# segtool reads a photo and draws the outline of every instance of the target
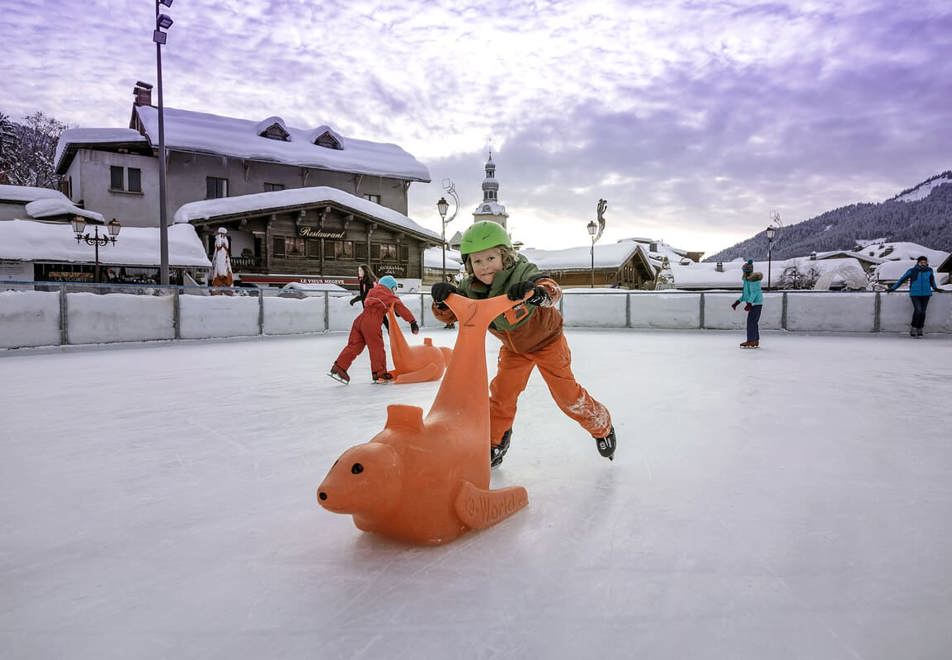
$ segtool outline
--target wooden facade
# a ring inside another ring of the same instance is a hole
[[[220,226],[228,229],[231,242],[231,259],[233,271],[243,283],[282,285],[291,281],[312,282],[329,282],[347,285],[356,284],[356,269],[359,264],[368,263],[378,277],[389,274],[397,278],[423,279],[423,251],[434,243],[434,237],[358,213],[334,202],[319,202],[263,212],[252,211],[192,221],[211,256],[214,246],[214,234]]]
[[[628,260],[618,266],[595,268],[594,273],[594,286],[604,288],[649,289],[655,289],[656,273],[644,257],[640,250],[634,252]],[[567,269],[546,269],[545,272],[549,274],[564,288],[592,287],[592,269],[565,268]]]

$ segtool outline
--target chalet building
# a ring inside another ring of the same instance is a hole
[[[305,128],[290,127],[281,117],[273,116],[261,119],[241,119],[172,108],[164,108],[164,123],[167,158],[167,198],[169,217],[184,204],[197,201],[312,187],[333,187],[406,216],[408,206],[408,188],[412,182],[430,182],[427,168],[397,145],[358,140],[340,134],[327,125]],[[123,226],[155,226],[159,225],[158,110],[152,103],[152,86],[139,82],[134,89],[134,102],[128,128],[82,128],[65,130],[58,143],[54,161],[57,174],[63,177],[62,192],[76,204],[119,219]]]
[[[266,286],[277,286],[292,282],[357,285],[357,265],[367,262],[378,276],[389,275],[414,284],[404,289],[410,291],[424,279],[424,250],[440,243],[440,235],[422,227],[402,213],[332,187],[321,186],[186,203],[174,215],[175,224],[188,223],[196,229],[210,255],[214,248],[214,235],[220,227],[226,228],[231,242],[231,265],[240,282]]]
[[[594,261],[591,247],[579,247],[560,250],[543,250],[527,248],[520,251],[542,271],[553,277],[563,288],[590,287],[603,287],[637,289],[654,289],[657,274],[643,245],[628,241],[612,244],[594,246]]]

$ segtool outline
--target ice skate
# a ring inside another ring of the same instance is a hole
[[[372,382],[375,384],[388,384],[393,382],[393,377],[391,373],[387,371],[382,371],[384,372],[374,373],[372,377]]]
[[[613,425],[608,435],[602,438],[595,438],[598,450],[601,456],[613,461],[613,457],[617,444],[616,437]]]
[[[349,384],[350,378],[346,370],[341,368],[335,363],[332,367],[330,371],[327,375],[333,379],[344,384]]]
[[[511,436],[511,428],[504,433],[504,434],[499,444],[490,446],[490,464],[492,468],[498,467],[502,463],[503,459],[509,448]]]

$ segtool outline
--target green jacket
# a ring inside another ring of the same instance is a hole
[[[524,256],[520,254],[515,264],[511,267],[496,273],[490,286],[485,285],[474,276],[467,277],[458,287],[460,294],[473,299],[484,299],[506,294],[510,286],[515,283],[530,279],[539,274],[539,269]],[[532,315],[538,311],[538,306],[526,304],[525,308],[528,313],[524,315],[516,323],[510,323],[502,314],[491,323],[491,329],[506,332],[519,327],[526,323]]]

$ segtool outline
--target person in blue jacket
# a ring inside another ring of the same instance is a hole
[[[906,271],[901,278],[894,283],[886,292],[890,293],[898,289],[907,279],[909,283],[909,293],[913,306],[913,314],[910,329],[910,336],[917,337],[922,337],[927,307],[933,291],[939,291],[936,283],[933,269],[928,265],[928,260],[926,256],[919,256],[916,261],[916,265]]]
[[[730,306],[735,310],[742,301],[746,303],[744,308],[747,313],[747,341],[740,344],[740,348],[759,348],[759,324],[763,303],[763,296],[761,287],[762,273],[754,272],[753,259],[746,261],[742,268],[743,289],[741,297]]]

